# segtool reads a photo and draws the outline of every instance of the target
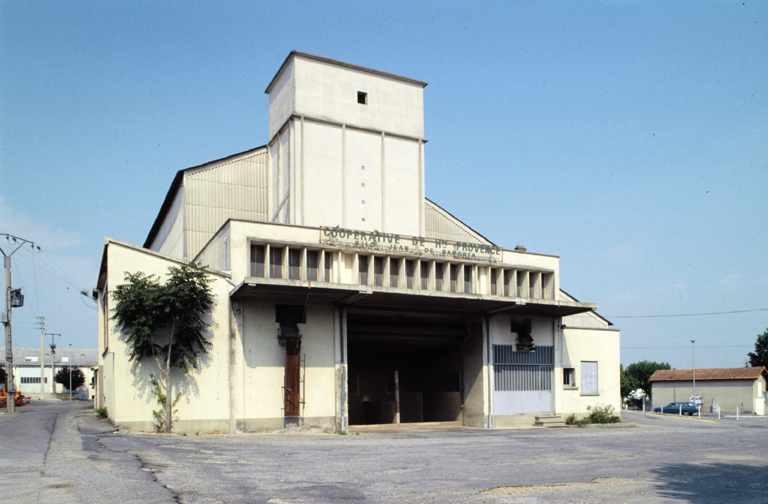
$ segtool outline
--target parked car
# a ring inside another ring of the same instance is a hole
[[[688,401],[684,402],[674,402],[670,403],[666,406],[662,407],[656,407],[653,411],[657,413],[666,413],[679,414],[682,410],[682,414],[687,415],[692,415],[697,413],[698,411],[696,404],[692,401]]]

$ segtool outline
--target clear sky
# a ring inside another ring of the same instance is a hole
[[[176,171],[266,144],[268,140],[268,99],[265,88],[291,50],[308,52],[429,82],[425,91],[426,195],[498,245],[561,256],[561,288],[582,301],[600,304],[599,312],[620,328],[623,365],[645,359],[666,362],[679,369],[692,367],[691,339],[696,339],[696,367],[740,367],[768,323],[768,1],[511,1],[464,3],[444,1],[331,2],[173,1],[0,1],[0,230],[32,241],[43,249],[38,254],[25,247],[13,256],[12,283],[26,294],[26,306],[13,312],[14,346],[40,345],[39,316],[45,316],[46,332],[62,333],[56,344],[97,347],[96,306],[77,291],[96,286],[104,236],[143,245]]]

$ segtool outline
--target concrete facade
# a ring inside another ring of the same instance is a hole
[[[217,305],[210,316],[212,349],[198,372],[174,377],[182,394],[175,432],[248,432],[278,429],[292,422],[331,431],[357,425],[396,422],[395,377],[398,373],[401,422],[458,421],[467,426],[498,427],[533,423],[535,413],[586,414],[588,406],[605,404],[620,408],[619,332],[595,312],[597,304],[580,302],[560,289],[558,257],[499,247],[424,197],[423,82],[293,51],[266,90],[270,101],[270,141],[266,146],[178,172],[143,248],[107,238],[99,278],[100,387],[97,404],[108,408],[110,420],[132,429],[151,431],[153,402],[148,386],[150,373],[158,374],[154,362],[129,363],[124,338],[112,319],[113,291],[128,271],[165,276],[169,266],[195,260],[208,266]]]

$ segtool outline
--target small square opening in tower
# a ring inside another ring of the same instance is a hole
[[[358,90],[357,96],[357,100],[359,104],[367,104],[367,93],[359,91]]]

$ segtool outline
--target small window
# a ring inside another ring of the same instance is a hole
[[[331,282],[331,271],[333,259],[332,253],[328,252],[324,252],[324,282]]]
[[[384,261],[384,257],[374,257],[374,286],[383,286]]]
[[[357,100],[358,104],[363,104],[363,105],[367,104],[367,93],[359,91],[358,90],[357,96]]]
[[[308,251],[307,263],[308,270],[308,274],[307,276],[310,281],[318,281],[318,259],[319,251]]]
[[[359,256],[358,260],[359,270],[359,278],[358,283],[361,285],[367,285],[368,281],[368,256]]]
[[[471,282],[472,272],[472,266],[465,265],[463,269],[464,271],[464,288],[463,292],[468,293],[472,292]]]
[[[575,370],[572,368],[563,368],[563,385],[567,387],[575,387]]]
[[[295,280],[300,280],[301,259],[302,251],[297,249],[289,249],[289,278]]]
[[[253,245],[251,248],[251,276],[260,277],[264,278],[265,274],[265,246],[261,245]]]
[[[410,289],[414,289],[414,260],[406,260],[405,264],[406,282],[406,288]]]
[[[283,248],[276,248],[270,247],[270,278],[274,278],[278,279],[283,278],[282,270],[283,262],[283,256],[282,258]]]
[[[497,295],[497,271],[492,269],[490,270],[491,290],[491,295]]]
[[[439,291],[443,291],[443,279],[444,263],[435,263],[435,290]]]
[[[395,259],[390,259],[390,287],[399,287],[399,260]]]
[[[420,274],[421,280],[421,290],[428,290],[429,272],[429,263],[425,262],[421,262]]]
[[[456,264],[451,264],[450,267],[450,277],[449,275],[450,281],[449,288],[450,292],[457,292],[458,274],[458,268]]]

